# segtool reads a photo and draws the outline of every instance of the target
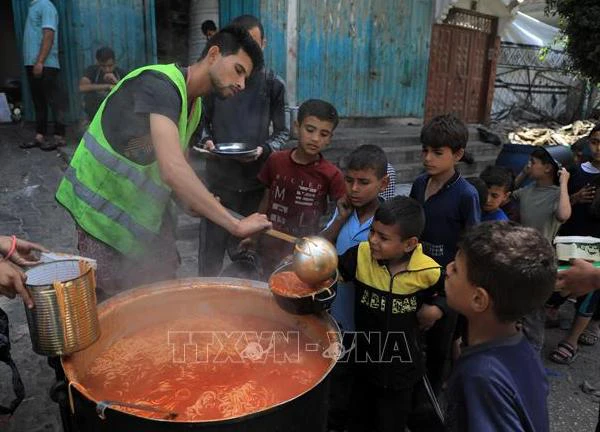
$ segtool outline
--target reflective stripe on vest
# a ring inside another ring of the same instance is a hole
[[[140,241],[148,241],[156,237],[156,234],[137,223],[125,212],[88,188],[78,180],[76,171],[73,167],[69,166],[65,173],[65,178],[72,184],[74,192],[79,199],[92,208],[102,214],[119,224],[139,238]]]
[[[167,200],[170,196],[171,191],[157,184],[148,176],[116,157],[99,144],[93,135],[86,131],[83,137],[85,146],[96,159],[106,167],[126,178],[138,187],[141,191],[150,195],[156,200],[161,202]]]

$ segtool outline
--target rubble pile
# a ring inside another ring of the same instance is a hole
[[[587,136],[591,130],[595,127],[595,123],[587,120],[578,120],[571,124],[563,126],[557,124],[540,126],[541,125],[522,125],[512,129],[507,135],[509,142],[515,144],[534,145],[538,146],[545,145],[562,145],[569,146],[576,142],[580,139]],[[502,129],[506,129],[507,124]]]

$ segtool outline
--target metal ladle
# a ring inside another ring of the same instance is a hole
[[[293,267],[294,271],[301,280],[312,285],[326,280],[332,276],[335,272],[338,264],[338,258],[337,251],[334,245],[322,237],[316,236],[310,236],[299,238],[277,230],[270,229],[262,233],[294,244],[293,261]],[[242,219],[243,216],[233,211],[228,209],[231,214],[238,219]]]

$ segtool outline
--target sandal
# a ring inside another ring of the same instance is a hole
[[[578,339],[578,343],[584,345],[588,346],[592,346],[596,344],[598,341],[600,337],[599,338],[598,330],[595,331],[588,328],[586,328],[579,337]]]
[[[558,344],[556,349],[549,355],[549,359],[555,363],[567,365],[572,363],[576,359],[578,355],[578,349],[574,347],[569,343],[565,341],[558,342]]]

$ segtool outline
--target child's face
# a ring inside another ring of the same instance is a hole
[[[370,203],[377,198],[379,193],[384,191],[388,184],[388,177],[386,174],[382,179],[378,178],[374,169],[368,168],[360,170],[346,170],[345,175],[346,194],[352,206],[356,208],[362,207]]]
[[[483,206],[483,210],[486,212],[490,212],[495,211],[503,205],[508,199],[510,194],[504,186],[489,186],[488,189],[487,201]]]
[[[470,310],[470,300],[477,288],[467,279],[467,274],[466,259],[459,249],[456,255],[455,260],[447,265],[446,270],[445,285],[445,289],[448,305],[456,311],[466,316]]]
[[[540,180],[545,178],[549,175],[552,175],[553,168],[551,164],[545,164],[539,159],[531,156],[529,163],[530,167],[529,176],[534,180]]]
[[[377,260],[394,260],[402,258],[406,254],[411,252],[415,247],[417,242],[415,237],[404,239],[402,238],[398,224],[390,225],[386,225],[378,221],[374,221],[371,227],[368,239],[372,257]]]
[[[314,116],[308,116],[302,120],[302,124],[297,124],[299,140],[299,148],[308,155],[313,156],[318,155],[330,142],[333,132],[334,126],[332,122],[325,120],[321,120]]]
[[[455,165],[462,157],[464,153],[463,149],[458,150],[457,152],[453,152],[450,147],[446,147],[434,148],[430,146],[423,146],[422,153],[423,164],[427,173],[432,176],[444,173],[454,169]]]
[[[592,161],[600,163],[600,131],[598,131],[591,135],[590,139],[589,140],[589,146],[592,156]]]

